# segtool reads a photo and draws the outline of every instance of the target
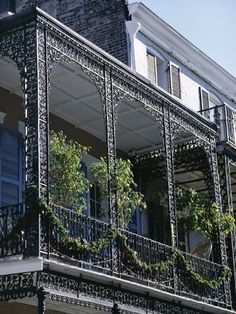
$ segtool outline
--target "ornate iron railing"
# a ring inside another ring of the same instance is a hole
[[[139,260],[148,265],[153,265],[170,260],[174,250],[170,247],[139,235],[122,230],[120,231],[126,240],[126,247],[117,240],[112,239],[97,252],[81,250],[76,247],[65,245],[64,236],[61,231],[62,226],[68,230],[68,235],[70,239],[76,239],[81,243],[87,245],[94,243],[100,239],[107,239],[110,233],[110,228],[107,223],[75,213],[74,211],[57,206],[51,205],[52,210],[60,223],[59,227],[57,223],[50,231],[50,235],[45,238],[47,243],[42,243],[43,250],[42,254],[46,254],[51,259],[62,260],[67,263],[76,265],[93,271],[97,271],[120,277],[124,279],[155,287],[173,293],[186,296],[206,302],[224,306],[225,302],[224,284],[218,287],[213,289],[197,281],[189,275],[188,271],[177,263],[167,263],[167,267],[161,270],[150,270],[134,263],[130,251],[127,246],[135,253]],[[214,280],[218,278],[222,270],[222,266],[212,262],[185,253],[181,254],[196,273],[208,280]]]
[[[23,228],[20,228],[19,223],[24,216],[25,212],[24,205],[22,204],[18,204],[16,205],[11,205],[0,208],[0,258],[4,258],[12,256],[23,255],[25,254],[25,249],[24,232]]]
[[[125,245],[116,238],[111,237],[111,227],[106,223],[77,213],[72,210],[53,205],[50,206],[56,222],[52,227],[47,216],[42,215],[41,244],[41,254],[45,255],[49,258],[58,260],[84,268],[123,278],[124,279],[155,287],[173,293],[189,297],[218,305],[225,306],[225,298],[224,283],[218,287],[213,289],[197,281],[191,277],[186,269],[175,262],[167,263],[172,257],[174,252],[171,247],[133,233],[122,230],[119,231],[125,240]],[[28,255],[28,249],[30,246],[30,237],[28,238],[27,229],[31,228],[29,224],[31,215],[25,213],[24,205],[20,204],[2,207],[0,213],[0,258],[12,258],[13,255],[22,258]],[[222,266],[212,262],[182,252],[182,255],[195,272],[207,280],[217,280],[222,270]],[[105,241],[98,250],[81,249],[76,246],[70,245],[65,241],[65,236],[71,240],[78,239],[77,243],[81,244],[88,248],[92,243],[96,243],[102,239]],[[154,269],[146,268],[134,262],[132,257],[131,252],[135,252],[136,257],[141,261],[147,265],[155,265],[167,262],[165,269]],[[24,221],[25,217],[28,222]]]
[[[230,144],[231,145],[236,146],[236,111],[229,106],[225,104],[224,105],[212,107],[212,108],[205,109],[199,112],[203,115],[212,122],[213,122],[218,125],[219,129],[219,135],[218,140],[221,142],[225,142]]]
[[[50,232],[48,244],[43,246],[50,251],[51,258],[55,257],[63,259],[70,257],[71,263],[76,261],[77,265],[86,268],[98,270],[101,269],[105,269],[109,273],[112,269],[112,265],[111,248],[110,243],[100,250],[99,254],[81,251],[76,248],[71,247],[69,250],[65,244],[64,236],[61,232],[59,227],[55,226]],[[79,243],[86,245],[100,239],[105,239],[109,232],[109,226],[105,223],[77,213],[72,210],[66,209],[55,205],[51,205],[52,210],[62,225],[68,232],[68,236],[72,239],[77,239]]]

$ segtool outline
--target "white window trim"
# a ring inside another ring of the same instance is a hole
[[[175,63],[171,61],[169,61],[169,69],[170,85],[170,93],[171,95],[180,99],[182,98],[182,90],[181,77],[180,73],[181,75],[181,67]],[[173,94],[173,87],[172,76],[171,67],[173,66],[177,68],[178,68],[179,74],[180,91],[180,97],[178,97],[174,95]]]

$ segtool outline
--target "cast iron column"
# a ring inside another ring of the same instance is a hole
[[[217,155],[218,159],[219,177],[220,181],[221,191],[222,200],[223,212],[225,212],[229,209],[233,209],[233,203],[232,190],[231,181],[230,166],[230,162],[228,157],[222,154]],[[228,259],[230,268],[231,268],[232,274],[231,282],[232,300],[234,307],[236,307],[236,266],[235,261],[236,245],[235,240],[236,242],[236,234],[234,229],[226,238]]]
[[[222,202],[220,182],[217,157],[216,150],[216,143],[215,139],[209,139],[209,144],[204,144],[205,152],[206,152],[209,166],[208,167],[208,172],[205,172],[206,183],[209,190],[210,194],[209,194],[213,201],[215,201],[218,206],[220,211],[222,212]],[[224,266],[228,266],[227,250],[226,245],[225,236],[223,232],[219,232],[218,243],[215,253],[217,260],[216,262],[220,263]],[[229,282],[225,281],[224,285],[225,295],[225,303],[229,306],[231,306],[231,295]]]
[[[44,314],[46,309],[46,293],[43,288],[39,288],[39,290],[37,292],[38,304],[37,309],[38,307],[38,314]]]
[[[174,147],[173,143],[171,123],[169,106],[164,104],[163,105],[163,140],[165,153],[166,163],[166,174],[167,182],[168,200],[169,216],[170,222],[171,242],[171,246],[175,248],[178,246],[177,226],[176,205],[175,185],[174,166]]]
[[[105,94],[103,107],[104,109],[104,117],[106,134],[107,150],[107,165],[109,177],[110,178],[112,173],[114,173],[115,162],[116,158],[116,131],[117,109],[117,104],[114,104],[113,100],[112,81],[112,72],[108,67],[104,66],[104,74]],[[109,179],[108,184],[109,206],[109,217],[110,227],[119,227],[117,213],[116,192],[112,180]],[[112,240],[110,253],[111,255],[111,274],[114,270],[119,272],[119,257],[118,246],[116,242]]]
[[[41,227],[40,214],[38,204],[39,199],[47,200],[48,194],[48,124],[47,89],[46,58],[45,51],[46,41],[44,31],[37,28],[36,24],[24,30],[24,50],[24,92],[25,114],[25,175],[26,195],[31,196],[26,199],[26,207],[27,211],[34,211],[37,218],[32,221],[33,226],[30,232],[34,234],[34,241],[30,240],[28,250],[30,255],[36,256],[40,256],[40,231]],[[32,239],[32,235],[29,237]]]

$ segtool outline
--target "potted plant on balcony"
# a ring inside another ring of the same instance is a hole
[[[134,180],[134,175],[131,168],[131,164],[130,160],[124,160],[120,158],[116,160],[113,166],[110,170],[110,173],[108,173],[107,161],[105,158],[101,158],[99,161],[91,165],[91,173],[97,185],[99,186],[101,194],[101,199],[104,201],[108,201],[109,196],[108,185],[109,180],[113,190],[116,194],[116,204],[117,216],[120,228],[126,229],[136,208],[138,208],[141,210],[146,208],[146,204],[141,193],[137,191],[137,185]]]
[[[81,168],[82,154],[88,152],[89,148],[81,145],[75,141],[69,139],[61,132],[50,131],[50,170],[49,177],[50,185],[49,183],[50,202],[54,203],[63,207],[72,208],[78,213],[82,212],[86,205],[85,201],[84,194],[88,189],[89,184],[87,179]]]
[[[179,231],[183,233],[189,233],[194,231],[198,231],[202,236],[202,238],[200,242],[192,248],[190,253],[204,258],[209,259],[211,253],[212,247],[212,242],[218,242],[218,235],[219,231],[222,232],[226,235],[232,231],[235,227],[235,221],[233,216],[230,210],[224,213],[220,212],[218,205],[214,202],[210,202],[206,193],[200,193],[193,189],[184,189],[178,188],[176,193],[177,203],[177,209],[178,225],[180,226]]]

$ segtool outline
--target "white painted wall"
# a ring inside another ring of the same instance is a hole
[[[172,56],[171,52],[165,51],[162,47],[158,45],[159,38],[157,37],[155,42],[142,34],[142,28],[139,27],[135,35],[130,43],[130,49],[132,50],[133,58],[133,64],[130,65],[135,71],[147,78],[147,49],[152,49],[152,53],[156,51],[157,55],[161,55],[166,64],[166,68],[164,81],[165,83],[160,87],[164,88],[169,93],[169,82],[168,65],[170,61],[174,63],[179,66],[181,70],[180,74],[181,86],[181,102],[186,106],[191,109],[195,111],[199,111],[200,109],[199,86],[209,91],[209,96],[213,95],[213,97],[218,99],[218,104],[223,104],[224,102],[236,110],[236,104],[230,99],[229,99],[217,89],[211,86],[207,81],[200,77],[186,66],[178,60]]]

